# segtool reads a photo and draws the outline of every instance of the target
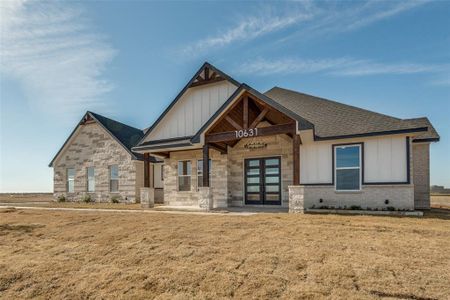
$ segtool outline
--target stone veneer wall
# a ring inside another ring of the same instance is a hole
[[[54,163],[54,193],[55,199],[61,195],[65,195],[69,201],[81,201],[86,194],[91,195],[92,200],[99,202],[102,201],[111,201],[111,197],[118,196],[122,202],[134,202],[139,200],[139,189],[143,184],[143,163],[138,161],[132,160],[131,155],[99,125],[95,123],[81,125],[78,129],[76,135]],[[116,164],[119,166],[119,193],[109,193],[109,166]],[[75,168],[75,184],[74,193],[67,193],[66,181],[67,171],[65,171],[71,167]],[[87,167],[95,167],[95,192],[91,193],[87,193]]]
[[[293,160],[292,139],[285,135],[273,135],[275,136],[262,137],[250,139],[244,139],[238,142],[233,148],[229,147],[228,150],[228,206],[244,206],[244,160],[248,158],[253,158],[277,156],[281,156],[281,171],[282,181],[281,185],[282,193],[282,207],[288,207],[289,197],[288,186],[293,184]],[[267,144],[266,148],[252,150],[245,148],[245,145],[252,142],[258,142]]]
[[[373,209],[381,209],[389,207],[394,207],[400,209],[414,210],[414,186],[410,184],[405,185],[369,185],[363,186],[361,191],[357,192],[337,192],[333,185],[327,186],[303,186],[304,202],[304,208],[320,208],[321,206],[325,206],[337,208],[349,208],[353,205],[360,206],[364,209],[370,208]],[[385,204],[385,200],[389,200],[389,204]],[[321,198],[323,202],[319,202]]]
[[[414,192],[414,196],[415,208],[420,209],[430,209],[430,170],[429,143],[413,143],[412,150],[413,148],[413,172]]]
[[[179,151],[170,153],[170,158],[165,158],[164,169],[164,204],[174,206],[199,206],[199,195],[197,181],[197,160],[203,159],[202,150],[190,150],[188,151]],[[214,207],[227,207],[227,155],[222,155],[218,152],[214,150],[210,150],[210,157],[212,163],[210,183]],[[178,187],[177,183],[178,177],[177,167],[180,160],[190,160],[192,168],[191,171],[191,191],[178,191]]]

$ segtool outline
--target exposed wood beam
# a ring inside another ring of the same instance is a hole
[[[275,125],[266,127],[262,127],[257,129],[257,135],[249,136],[247,137],[266,136],[280,134],[284,134],[295,133],[295,123],[287,123],[285,124]],[[220,142],[224,142],[237,140],[235,131],[230,131],[226,132],[209,134],[205,137],[207,143]]]
[[[209,145],[206,143],[203,147],[203,187],[209,187]]]
[[[210,76],[210,79],[214,79],[217,75],[218,74],[214,71],[213,71]]]
[[[221,146],[216,144],[212,144],[208,145],[211,146],[209,147],[218,151],[222,154],[227,154],[227,150],[226,146],[224,147]]]
[[[154,153],[154,155],[160,156],[165,158],[169,158],[170,157],[169,153],[165,152],[156,152],[158,153]]]
[[[250,128],[255,128],[262,120],[269,111],[269,109],[270,108],[266,107],[264,109],[256,118],[252,123],[250,126]]]
[[[295,134],[294,134],[292,143],[293,145],[293,185],[300,185],[300,139],[299,135]]]
[[[242,126],[233,120],[230,116],[226,115],[225,118],[226,121],[228,122],[234,127],[238,130],[244,129],[242,127]]]
[[[246,96],[243,100],[243,128],[246,129],[248,128],[248,96]]]
[[[190,87],[194,87],[199,86],[206,84],[214,83],[223,81],[226,79],[221,77],[216,77],[216,78],[209,80],[204,80],[195,82],[190,85]]]
[[[228,114],[236,108],[236,107],[240,102],[243,96],[244,98],[245,96],[245,94],[242,96],[237,100],[233,103],[231,105],[227,110],[227,111],[220,116],[215,122],[215,124],[220,124]],[[207,134],[214,129],[215,125],[214,127],[210,128],[205,134]]]

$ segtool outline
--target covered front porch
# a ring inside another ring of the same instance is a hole
[[[151,204],[153,195],[150,177],[147,173],[150,168],[147,158],[151,155],[164,158],[164,205],[176,207],[192,207],[207,210],[226,208],[262,208],[287,210],[289,206],[289,187],[300,183],[300,148],[301,140],[296,119],[278,108],[261,99],[265,95],[257,95],[247,90],[243,90],[209,121],[196,136],[180,139],[174,139],[161,142],[144,154],[145,159],[144,176],[145,183],[140,199],[145,205]]]

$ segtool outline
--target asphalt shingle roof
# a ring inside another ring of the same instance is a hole
[[[429,127],[427,128],[429,129],[425,132],[419,133],[414,139],[414,141],[437,141],[441,140],[439,135],[427,117],[422,117],[420,118],[405,119],[404,121],[406,121],[417,126]]]
[[[428,126],[428,131],[423,131],[423,136],[433,136],[437,135],[434,129],[426,118],[419,118],[421,121],[404,120],[337,102],[294,91],[277,87],[275,87],[264,93],[264,94],[286,108],[294,112],[314,125],[315,135],[319,138],[326,138],[352,136],[388,132],[416,129],[426,130]],[[426,119],[426,123],[421,119]]]
[[[130,150],[140,141],[144,135],[144,131],[111,119],[95,113],[88,111],[80,122],[72,132],[67,139],[63,145],[49,164],[50,168],[53,164],[53,163],[75,133],[77,128],[80,126],[84,118],[89,115],[102,126],[108,132],[121,144],[125,147],[127,151],[131,154],[134,159],[143,160],[144,158],[143,154],[137,153]],[[154,157],[150,155],[150,162],[157,162],[158,160]]]
[[[129,150],[137,144],[141,140],[145,133],[141,130],[122,123],[92,112],[88,112],[96,119],[113,135]]]

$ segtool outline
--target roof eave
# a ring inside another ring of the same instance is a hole
[[[440,137],[436,137],[434,138],[421,138],[415,139],[411,142],[415,143],[430,142],[438,142],[440,141]]]
[[[372,132],[357,134],[343,135],[335,136],[331,136],[321,137],[317,135],[314,135],[314,140],[317,141],[329,140],[342,139],[346,139],[362,137],[379,136],[385,135],[402,134],[410,133],[427,131],[429,127],[421,127],[419,128],[415,128],[396,130],[381,131],[377,132]]]

